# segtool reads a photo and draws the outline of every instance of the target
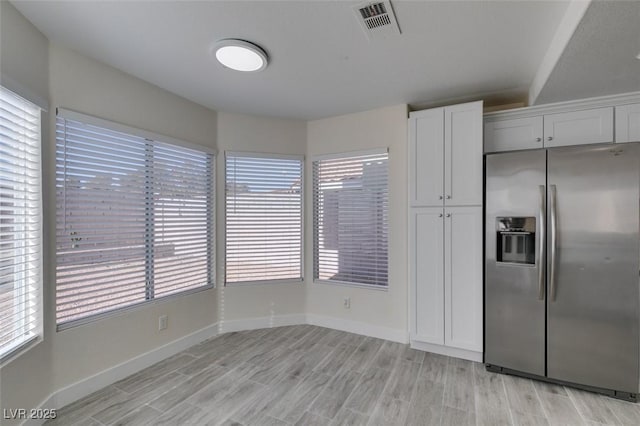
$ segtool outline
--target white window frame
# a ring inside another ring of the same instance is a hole
[[[272,153],[256,152],[234,151],[225,151],[224,160],[224,209],[223,209],[225,228],[225,237],[224,282],[224,286],[234,287],[241,286],[250,286],[270,284],[293,283],[299,283],[304,281],[304,277],[305,225],[304,215],[305,207],[305,159],[303,155],[295,155]],[[301,161],[301,175],[300,196],[301,200],[300,217],[301,228],[300,237],[300,277],[296,278],[278,279],[252,280],[232,282],[227,282],[226,276],[227,274],[227,207],[226,203],[227,195],[227,156],[276,159],[297,160]]]
[[[43,340],[43,231],[42,172],[42,129],[43,119],[42,114],[47,111],[46,103],[42,99],[22,96],[22,94],[28,93],[20,85],[0,85],[0,90],[7,92],[7,95],[15,98],[37,111],[37,135],[32,139],[36,142],[37,154],[37,184],[32,188],[38,199],[37,212],[33,215],[36,219],[39,229],[34,238],[36,245],[35,253],[37,257],[35,262],[37,270],[30,286],[37,287],[31,295],[30,301],[34,304],[36,312],[34,314],[35,325],[30,329],[24,331],[26,336],[21,340],[16,341],[12,344],[0,349],[0,367],[24,353]],[[24,322],[28,314],[24,309],[22,317],[19,321]],[[31,252],[27,255],[35,255]]]
[[[334,285],[349,287],[353,287],[386,292],[389,288],[390,284],[389,270],[390,272],[389,257],[389,242],[387,239],[387,282],[385,286],[332,279],[322,279],[317,277],[319,258],[319,248],[316,209],[318,190],[315,174],[315,164],[320,161],[325,160],[333,160],[372,155],[389,154],[389,148],[382,148],[340,153],[322,154],[316,155],[311,158],[312,162],[313,209],[313,220],[314,224],[313,235],[313,283],[317,284]],[[387,182],[387,192],[390,192],[389,179],[388,175]],[[389,229],[389,223],[387,220],[387,233]],[[387,159],[387,168],[389,163],[389,156]]]
[[[64,108],[56,108],[56,115],[62,118],[123,133],[153,141],[183,147],[212,155],[211,166],[211,180],[210,184],[211,190],[211,234],[209,235],[212,252],[210,261],[211,267],[210,280],[209,284],[159,297],[153,297],[145,301],[106,311],[92,314],[76,319],[56,324],[56,330],[60,331],[100,320],[153,304],[161,303],[191,294],[210,290],[216,288],[216,197],[217,193],[216,180],[216,172],[217,150],[213,148],[189,142],[122,124]],[[54,309],[57,309],[57,295],[56,293]]]

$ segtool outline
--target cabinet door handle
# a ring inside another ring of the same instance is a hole
[[[548,142],[549,141],[552,141],[554,139],[552,138],[554,137],[551,136],[547,137]]]
[[[442,200],[443,198],[442,194],[441,196],[440,194],[439,199]]]
[[[446,198],[447,199],[451,199],[451,195],[447,195]]]
[[[443,217],[443,214],[441,213],[440,212],[439,217]]]
[[[541,137],[537,137],[536,140],[536,142],[541,142],[542,140],[542,138]]]
[[[451,215],[452,214],[448,213],[447,212],[446,217],[451,217]]]

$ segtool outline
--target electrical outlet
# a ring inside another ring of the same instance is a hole
[[[167,329],[168,325],[168,316],[166,315],[161,315],[158,319],[158,330],[163,330]]]
[[[350,309],[351,304],[351,300],[350,297],[346,297],[348,298],[344,298],[343,303],[343,307],[346,309]]]

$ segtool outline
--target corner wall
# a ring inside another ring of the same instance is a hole
[[[217,161],[217,241],[218,301],[218,320],[222,332],[244,329],[284,325],[304,322],[305,302],[305,288],[302,282],[272,283],[249,285],[231,285],[224,288],[225,246],[225,170],[224,151],[237,151],[299,155],[305,155],[306,147],[306,122],[299,120],[291,120],[225,113],[221,112],[218,116],[218,145],[219,153]],[[305,211],[305,221],[309,217]],[[304,194],[305,200],[310,195]]]
[[[407,136],[408,110],[406,104],[307,122],[306,208],[306,233],[308,237],[305,246],[306,272],[306,310],[308,321],[316,324],[403,342],[408,342],[408,321],[407,230],[408,217],[407,208],[408,186],[407,163]],[[389,147],[389,286],[387,291],[313,282],[312,175],[311,163],[315,155],[365,150]],[[346,296],[351,298],[351,309],[343,309],[343,300]]]

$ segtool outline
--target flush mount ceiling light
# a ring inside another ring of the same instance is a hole
[[[236,39],[223,39],[216,43],[214,49],[216,59],[224,66],[237,71],[250,72],[260,71],[267,67],[268,61],[268,57],[265,51],[260,47],[248,41]]]

